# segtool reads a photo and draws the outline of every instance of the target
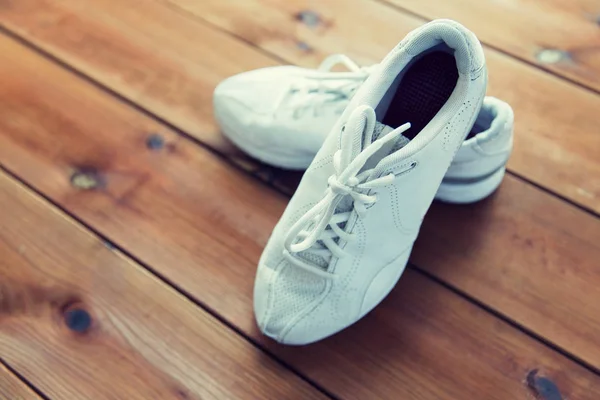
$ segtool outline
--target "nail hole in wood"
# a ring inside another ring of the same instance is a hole
[[[88,331],[92,323],[92,319],[89,313],[85,310],[78,307],[66,310],[64,314],[64,320],[67,327],[71,330],[78,333],[84,333]]]
[[[158,150],[163,148],[165,143],[164,144],[164,140],[161,135],[156,134],[152,134],[147,138],[146,143],[146,145],[149,149],[154,150]]]
[[[571,59],[569,53],[559,49],[544,49],[537,52],[536,58],[540,63],[545,64],[554,64]]]
[[[74,173],[71,177],[71,184],[76,188],[82,190],[92,190],[98,188],[101,184],[101,180],[97,172],[93,170],[79,170]]]

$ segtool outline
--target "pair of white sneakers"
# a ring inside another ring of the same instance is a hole
[[[500,185],[512,147],[513,114],[509,105],[495,98],[486,97],[487,71],[481,45],[473,33],[453,20],[435,20],[413,31],[379,64],[362,69],[345,56],[336,55],[329,58],[316,70],[287,66],[259,69],[228,78],[217,87],[214,97],[216,117],[226,136],[250,155],[275,166],[294,169],[307,169],[297,190],[273,232],[259,262],[254,291],[255,315],[261,331],[281,343],[296,345],[311,343],[331,335],[356,322],[383,300],[395,285],[404,270],[424,216],[434,199],[455,203],[471,203],[487,197]],[[336,63],[345,65],[349,72],[331,72]]]

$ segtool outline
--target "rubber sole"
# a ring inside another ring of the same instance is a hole
[[[470,181],[466,183],[443,181],[436,194],[435,199],[443,202],[457,204],[467,204],[477,202],[491,195],[500,185],[505,173],[505,168],[503,167],[490,176],[478,181]],[[296,154],[289,154],[282,152],[277,152],[277,148],[263,148],[258,146],[250,141],[243,135],[236,134],[235,130],[229,129],[224,121],[219,122],[226,137],[242,150],[252,157],[272,166],[290,170],[306,170],[312,162],[314,156],[301,157]]]
[[[470,204],[482,200],[492,194],[500,185],[505,174],[505,166],[498,170],[484,179],[475,181],[469,181],[464,183],[443,181],[436,194],[435,199],[443,202],[455,204]]]
[[[230,127],[224,119],[218,117],[218,113],[215,113],[217,121],[221,127],[222,133],[238,147],[252,157],[266,164],[276,167],[291,170],[306,170],[314,158],[314,155],[310,156],[300,156],[296,153],[288,153],[282,152],[280,148],[272,147],[265,147],[259,146],[247,138],[247,135],[240,134]]]

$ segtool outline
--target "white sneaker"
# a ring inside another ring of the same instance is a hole
[[[379,303],[391,290],[404,270],[423,218],[457,150],[466,137],[478,114],[486,91],[487,76],[482,48],[474,35],[456,22],[438,19],[412,32],[383,61],[360,88],[333,128],[307,171],[272,235],[259,262],[254,292],[255,316],[262,332],[282,343],[297,345],[311,343],[333,334],[357,321]]]
[[[317,70],[290,66],[269,67],[243,73],[229,78],[219,84],[215,90],[213,98],[215,116],[225,135],[239,147],[250,155],[268,164],[288,169],[306,169],[324,142],[325,138],[348,104],[351,97],[368,76],[373,67],[361,68],[346,56],[334,55],[326,59]],[[339,64],[344,65],[350,72],[331,72],[332,68]]]
[[[334,55],[327,58],[317,70],[288,66],[265,68],[236,75],[222,82],[216,89],[214,95],[215,116],[225,135],[240,148],[253,157],[273,166],[289,169],[307,169],[322,145],[325,138],[356,91],[376,66],[361,68],[344,55]],[[454,203],[468,203],[480,200],[491,194],[501,183],[512,148],[513,114],[511,107],[503,101],[489,97],[484,100],[483,106],[472,131],[459,150],[435,198],[439,200]],[[336,64],[344,64],[351,72],[330,72]]]

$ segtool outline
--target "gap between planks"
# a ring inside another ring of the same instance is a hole
[[[509,57],[524,63],[532,67],[543,71],[573,85],[596,94],[600,95],[600,90],[587,85],[586,84],[543,65],[534,62],[522,56],[509,51],[484,39],[480,42],[486,46],[495,51]],[[395,3],[388,0],[370,0],[378,2],[389,8],[422,20],[425,22],[432,19],[416,11],[409,9],[404,6]]]
[[[45,394],[40,391],[24,377],[16,371],[1,358],[0,359],[0,395],[7,396],[1,399],[4,400],[50,400]]]

